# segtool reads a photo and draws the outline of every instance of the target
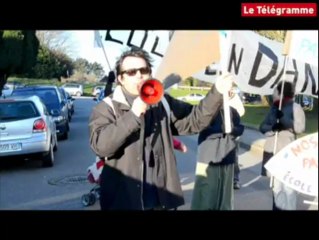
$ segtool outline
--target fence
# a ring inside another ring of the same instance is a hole
[[[200,87],[186,86],[178,86],[179,89],[195,90],[202,90],[200,91],[209,90],[212,88],[208,87]]]

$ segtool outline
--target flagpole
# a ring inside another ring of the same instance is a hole
[[[224,92],[223,95],[223,101],[224,119],[225,133],[230,133],[231,131],[231,122],[230,115],[229,96],[229,92]],[[222,59],[223,53],[221,52],[220,55],[220,65],[221,73],[219,72],[218,76],[220,76],[222,72],[222,74],[226,74],[227,70],[227,62],[225,56]],[[226,43],[228,46],[230,39],[230,32],[227,32],[228,36],[226,35]],[[221,44],[220,38],[222,33],[219,33],[219,43]],[[220,47],[220,51],[224,50],[224,48]],[[223,33],[225,34],[227,33]]]
[[[109,68],[109,71],[111,71],[111,67],[107,57],[105,49],[103,43],[102,45],[102,49],[106,60]]]
[[[109,70],[110,72],[112,68],[111,67],[106,53],[103,43],[101,39],[101,36],[98,30],[95,30],[95,40],[97,44],[98,47],[101,47],[106,60],[107,64],[109,68]]]

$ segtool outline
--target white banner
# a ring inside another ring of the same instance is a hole
[[[244,92],[262,95],[272,95],[274,88],[279,81],[282,80],[284,73],[284,56],[282,56],[283,43],[267,39],[251,31],[231,31],[229,42],[229,52],[225,47],[223,48],[222,59],[224,58],[223,53],[226,52],[228,61],[227,64],[227,70],[235,75],[236,83],[240,89]],[[314,97],[318,97],[318,67],[314,66],[309,63],[302,62],[292,58],[288,58],[285,74],[286,74],[286,81],[294,82],[296,85],[296,93],[301,94],[310,95]],[[210,82],[214,82],[214,66],[217,72],[220,65],[216,64],[211,66],[211,75],[209,75],[209,71],[202,70],[193,75],[194,77],[204,81]]]
[[[301,138],[291,143],[280,151],[268,161],[265,167],[273,176],[295,190],[308,195],[314,196],[318,196],[318,132],[317,132]]]
[[[110,61],[111,66],[114,67],[117,59],[123,51],[130,49],[128,48],[136,47],[141,48],[149,53],[153,60],[153,72],[156,72],[157,68],[161,61],[164,55],[169,44],[171,31],[165,30],[152,31],[136,30],[105,30],[100,32],[102,36],[102,41],[107,55]],[[122,47],[118,48],[120,44]]]
[[[310,64],[318,67],[318,30],[313,31],[307,30],[294,30],[292,31],[291,32],[291,40],[289,50],[289,54],[288,52],[289,57],[300,60],[304,62],[310,63]]]

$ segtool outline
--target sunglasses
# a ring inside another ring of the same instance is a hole
[[[150,68],[146,67],[141,67],[143,68],[131,69],[125,70],[121,72],[121,74],[125,74],[125,73],[129,76],[134,76],[136,75],[138,71],[142,74],[144,75],[149,74],[150,74]]]

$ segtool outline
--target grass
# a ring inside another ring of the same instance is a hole
[[[9,77],[8,82],[12,83],[15,82],[21,83],[27,85],[51,85],[60,86],[64,84],[60,82],[56,79],[37,79],[19,78],[10,78]]]
[[[180,89],[175,89],[171,88],[169,92],[169,94],[175,98],[188,95],[188,94],[192,93],[196,93],[204,95],[206,95],[208,91],[206,90],[196,90]],[[195,103],[197,103],[196,101]]]
[[[258,129],[260,124],[264,119],[266,115],[269,110],[269,107],[267,106],[258,105],[254,104],[245,104],[245,114],[242,118],[241,121],[247,126],[253,127]],[[305,111],[306,117],[306,129],[305,133],[301,134],[301,136],[316,132],[318,131],[318,107],[314,107],[312,111]],[[200,90],[192,91],[187,90],[183,89],[171,89],[170,91],[170,95],[176,98],[177,97],[186,95],[190,93],[199,93],[204,95],[208,92],[207,90],[201,91]],[[198,104],[198,102],[188,102],[194,105]]]
[[[245,125],[253,127],[258,129],[260,124],[264,119],[266,115],[269,110],[269,107],[262,106],[258,105],[245,105],[245,114],[242,118],[242,121]],[[311,111],[305,111],[306,119],[306,129],[305,133],[301,134],[302,136],[305,135],[319,131],[318,130],[318,120],[317,122],[318,114],[318,109],[314,109]]]

